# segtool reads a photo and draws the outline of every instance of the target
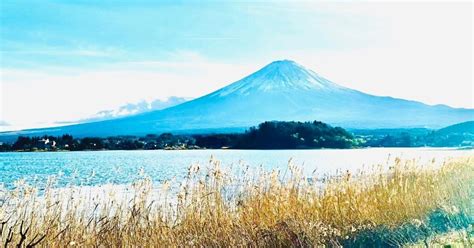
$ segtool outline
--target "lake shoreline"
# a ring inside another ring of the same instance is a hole
[[[300,150],[354,150],[377,149],[385,149],[383,148],[392,149],[411,149],[409,148],[417,149],[421,149],[425,148],[430,149],[436,149],[459,150],[473,150],[474,148],[470,146],[462,147],[445,147],[425,146],[409,147],[401,146],[399,147],[363,147],[341,148],[311,148],[277,149],[261,149],[257,148],[253,149],[233,148],[176,148],[152,149],[112,149],[90,150],[66,150],[62,149],[54,150],[45,150],[39,149],[30,151],[24,150],[0,151],[0,153],[10,153],[8,152],[17,153],[28,153],[59,152],[93,152],[116,151],[182,151],[205,150],[232,150],[265,151],[277,151]]]

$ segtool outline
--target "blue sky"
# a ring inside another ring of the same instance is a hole
[[[3,0],[1,4],[0,44],[2,96],[0,120],[11,124],[11,128],[49,125],[55,122],[82,119],[104,109],[111,109],[127,103],[173,96],[196,97],[228,84],[274,60],[289,58],[340,84],[374,94],[391,96],[423,101],[430,104],[442,103],[458,107],[472,107],[472,4],[390,3],[266,2],[256,3],[249,2],[133,1],[20,1]]]
[[[378,25],[362,15],[355,20],[351,14],[341,14],[337,15],[316,9],[307,10],[303,4],[275,3],[271,4],[239,3],[172,3],[155,4],[150,1],[129,1],[129,3],[113,1],[69,1],[74,3],[61,3],[61,1],[6,1],[3,5],[2,22],[2,51],[5,55],[4,67],[35,67],[43,65],[56,66],[95,66],[102,63],[164,59],[171,59],[175,52],[183,51],[194,51],[204,54],[210,58],[229,61],[254,59],[277,50],[333,50],[348,49],[363,46],[373,46],[382,36],[372,38],[366,24],[376,29]],[[358,26],[363,23],[364,29]]]

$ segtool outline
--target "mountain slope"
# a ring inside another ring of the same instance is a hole
[[[103,136],[125,134],[142,134],[168,132],[205,132],[225,129],[230,130],[242,129],[269,120],[294,121],[305,121],[318,120],[335,125],[351,128],[389,128],[412,127],[427,127],[436,128],[474,119],[474,109],[457,109],[442,105],[431,106],[418,102],[386,97],[374,96],[338,85],[299,65],[292,61],[284,60],[274,62],[254,73],[240,80],[221,89],[199,98],[164,110],[149,112],[119,119],[48,129],[29,130],[11,134],[58,134],[67,133],[77,136]]]

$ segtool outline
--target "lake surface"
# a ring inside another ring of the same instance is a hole
[[[247,165],[251,168],[262,168],[266,170],[277,169],[285,170],[291,157],[294,164],[303,166],[305,174],[311,175],[315,170],[319,174],[335,173],[337,169],[346,170],[355,170],[378,164],[385,164],[397,157],[404,159],[416,159],[422,163],[426,163],[434,158],[436,162],[440,163],[448,158],[473,155],[473,150],[464,150],[433,148],[371,148],[373,149],[329,150],[193,150],[171,151],[160,150],[146,151],[99,151],[65,152],[0,153],[0,183],[9,188],[14,187],[14,182],[20,179],[24,179],[28,182],[39,186],[44,185],[50,176],[56,176],[60,185],[66,185],[70,183],[85,185],[122,184],[130,183],[139,178],[141,169],[156,182],[175,178],[180,179],[186,175],[188,167],[192,164],[198,163],[204,167],[209,164],[211,156],[222,162],[222,166],[238,166]]]

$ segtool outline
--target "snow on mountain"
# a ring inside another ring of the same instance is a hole
[[[260,70],[242,79],[215,92],[213,95],[218,95],[223,97],[230,94],[236,94],[247,95],[256,92],[261,91],[265,92],[270,91],[310,90],[338,90],[342,87],[321,77],[313,71],[309,70],[293,61],[288,60],[274,61]]]
[[[156,99],[151,101],[147,100],[143,100],[139,102],[135,103],[129,103],[121,106],[115,109],[99,111],[94,115],[76,122],[77,123],[83,123],[88,122],[105,120],[133,115],[151,111],[160,110],[170,107],[175,106],[190,100],[190,98],[186,98],[180,97],[172,96],[165,99]]]

